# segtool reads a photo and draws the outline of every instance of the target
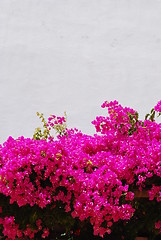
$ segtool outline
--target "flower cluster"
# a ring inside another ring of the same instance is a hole
[[[148,120],[142,121],[138,119],[138,113],[131,108],[123,107],[116,101],[112,102],[106,102],[101,106],[108,109],[108,116],[98,116],[93,122],[97,132],[94,136],[87,135],[75,129],[67,129],[65,125],[66,121],[64,117],[57,117],[53,115],[48,119],[48,124],[43,120],[45,127],[50,131],[53,127],[59,134],[58,138],[54,140],[47,131],[47,135],[51,141],[36,134],[34,139],[21,137],[17,139],[10,137],[0,148],[0,197],[0,224],[3,235],[14,240],[16,236],[23,239],[24,235],[32,239],[40,233],[41,238],[46,238],[50,233],[53,228],[55,215],[51,215],[54,211],[62,209],[73,218],[78,218],[82,221],[89,220],[91,225],[93,226],[94,234],[103,237],[106,233],[110,234],[114,225],[121,220],[125,223],[135,216],[135,188],[141,191],[148,186],[149,192],[149,200],[154,201],[160,206],[161,198],[161,189],[160,185],[161,169],[161,124]],[[20,219],[21,211],[26,211],[31,215],[21,224]],[[157,219],[155,218],[153,223],[155,228],[159,229],[157,224],[160,220],[159,214]],[[6,210],[6,204],[8,204],[8,210]],[[56,207],[61,203],[61,207]]]
[[[161,221],[159,221],[155,223],[155,228],[159,230],[159,233],[161,233]]]
[[[161,112],[161,99],[154,108],[156,110],[154,111]]]

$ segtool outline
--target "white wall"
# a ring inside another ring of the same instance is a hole
[[[104,100],[112,100],[117,99],[120,103],[134,108],[144,115],[161,97],[161,0],[155,0],[0,0],[0,143],[4,142],[10,135],[17,137],[21,135],[31,137],[36,126],[41,125],[36,115],[37,111],[44,112],[46,118],[50,113],[61,114],[66,110],[68,117],[68,125],[78,128],[87,133],[93,133],[94,129],[90,122],[99,114],[103,114],[107,112],[99,107]]]

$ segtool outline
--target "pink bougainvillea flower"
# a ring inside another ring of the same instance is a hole
[[[158,112],[161,112],[161,100],[160,101],[159,100],[157,104],[154,108],[154,110]]]
[[[78,218],[82,221],[89,219],[93,227],[94,234],[103,237],[106,233],[110,234],[115,224],[119,221],[128,221],[134,216],[135,212],[133,201],[134,197],[133,187],[137,188],[141,190],[146,187],[146,183],[152,179],[161,177],[161,124],[148,120],[142,121],[138,119],[138,113],[134,110],[130,108],[121,106],[117,101],[103,102],[102,107],[108,109],[108,116],[97,116],[93,122],[97,133],[92,136],[84,134],[76,129],[66,129],[64,133],[56,139],[51,141],[45,140],[37,140],[21,137],[14,139],[11,136],[0,148],[0,194],[9,199],[9,205],[17,204],[19,208],[27,207],[30,209],[38,209],[45,212],[45,209],[56,209],[58,203],[62,203],[64,207],[64,211],[69,214],[74,218]],[[34,222],[31,217],[31,223],[25,224],[23,231],[19,226],[16,214],[9,216],[5,211],[0,198],[0,213],[4,215],[0,219],[0,224],[3,225],[3,235],[11,239],[18,237],[28,237],[33,240],[38,232],[44,239],[48,237],[51,229],[45,223],[46,216],[41,216],[34,215]],[[161,200],[161,186],[154,183],[149,190],[149,201],[155,200],[158,205]],[[48,120],[48,123],[51,128],[55,125],[60,125],[65,123],[65,118],[52,115]],[[156,105],[155,110],[160,112],[161,108],[161,101]],[[161,229],[159,220],[155,225],[156,229]]]

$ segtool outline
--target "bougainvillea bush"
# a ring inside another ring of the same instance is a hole
[[[110,237],[115,231],[120,232],[122,239],[128,236],[135,236],[141,231],[147,229],[149,236],[161,233],[161,124],[155,122],[155,114],[160,115],[161,109],[161,101],[152,109],[150,114],[147,114],[144,121],[139,119],[138,113],[131,108],[123,107],[116,101],[102,103],[102,107],[108,109],[108,116],[99,116],[92,122],[96,129],[96,133],[92,136],[84,134],[76,129],[68,129],[66,126],[66,117],[49,116],[48,122],[45,122],[43,115],[38,114],[42,121],[44,128],[43,133],[39,127],[32,138],[25,138],[22,136],[17,139],[10,138],[0,146],[0,235],[4,239],[52,239],[52,234],[62,227],[64,234],[70,233],[70,239],[79,238],[80,232],[87,226],[92,226],[93,236],[106,237]],[[137,198],[135,195],[136,190],[142,192],[147,190],[149,198]],[[54,128],[58,134],[56,138],[52,136],[51,132]]]

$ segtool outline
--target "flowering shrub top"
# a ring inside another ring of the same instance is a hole
[[[161,103],[159,102],[151,113],[147,116],[145,121],[138,120],[138,114],[135,110],[122,106],[116,101],[110,103],[106,102],[101,106],[108,109],[108,117],[98,116],[93,122],[97,132],[94,136],[89,136],[75,129],[70,129],[64,128],[65,118],[50,116],[48,123],[44,123],[46,128],[44,140],[41,131],[37,132],[32,139],[21,137],[17,139],[9,138],[0,148],[0,194],[2,197],[0,199],[0,223],[2,227],[3,235],[11,239],[28,237],[32,239],[40,233],[42,238],[46,238],[52,228],[52,224],[47,222],[45,214],[46,209],[53,210],[61,202],[64,210],[64,211],[74,218],[78,218],[82,221],[89,219],[93,226],[94,234],[103,237],[105,233],[110,234],[113,226],[117,222],[121,220],[126,222],[132,218],[135,213],[134,198],[135,188],[141,190],[148,187],[150,201],[155,201],[160,208],[161,194],[161,187],[160,183],[161,173],[161,124],[156,123],[154,119],[155,111],[161,111]],[[31,214],[33,219],[29,218],[22,226],[17,215],[18,209],[34,209]],[[154,218],[153,226],[161,232],[160,217],[158,213]],[[55,139],[50,135],[50,131],[53,126],[60,135]],[[4,199],[8,199],[8,211],[6,208],[7,201]],[[60,131],[58,126],[63,126]],[[14,211],[12,206],[16,206]]]

